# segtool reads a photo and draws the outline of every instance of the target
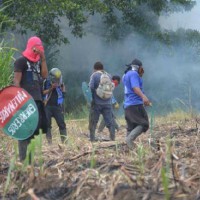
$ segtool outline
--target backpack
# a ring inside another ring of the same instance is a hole
[[[101,98],[104,99],[108,99],[112,97],[114,88],[114,84],[107,73],[104,71],[103,71],[100,77],[100,80],[99,85],[96,90],[96,94]]]

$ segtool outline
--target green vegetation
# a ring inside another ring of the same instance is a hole
[[[3,39],[0,44],[0,55],[1,59],[0,60],[1,72],[0,85],[0,89],[11,84],[12,82],[12,74],[13,70],[12,66],[13,60],[14,59],[13,56],[16,50],[16,49],[13,48],[9,46],[8,45]]]
[[[40,135],[34,137],[34,139],[32,139],[30,144],[28,146],[27,151],[26,158],[24,162],[24,169],[31,163],[32,166],[34,166],[35,160],[35,154],[37,154],[38,159],[38,163],[40,167],[40,171],[42,168],[43,161],[42,156],[42,133],[38,134]]]
[[[34,31],[36,35],[40,36],[44,42],[50,44],[50,43],[55,44],[67,43],[69,42],[66,36],[61,28],[61,22],[67,25],[64,30],[70,30],[73,35],[77,37],[81,37],[84,35],[83,26],[87,21],[90,16],[96,12],[103,13],[106,9],[104,5],[101,1],[97,0],[82,0],[74,1],[70,0],[46,1],[42,0],[36,2],[27,0],[23,1],[12,1],[11,5],[6,8],[3,13],[15,22],[15,30],[22,34],[27,34],[27,31]],[[2,1],[5,3],[8,1]],[[8,26],[4,28],[10,28]]]
[[[169,34],[162,33],[158,24],[158,19],[161,13],[164,12],[169,14],[175,12],[184,10],[189,10],[196,4],[191,0],[181,0],[166,1],[152,0],[148,1],[144,0],[117,0],[113,1],[107,0],[102,1],[98,0],[80,0],[74,1],[70,0],[48,1],[41,0],[36,3],[25,0],[23,1],[3,1],[6,9],[3,10],[3,14],[11,20],[15,22],[15,28],[22,34],[26,34],[28,30],[32,31],[43,39],[44,42],[50,44],[57,44],[67,43],[68,39],[65,33],[69,30],[76,37],[82,37],[85,33],[84,26],[88,21],[90,17],[99,14],[103,17],[104,27],[100,33],[109,40],[116,40],[123,38],[135,29],[139,33],[147,36],[151,39],[156,38],[167,42]],[[61,23],[68,25],[62,31]],[[3,28],[10,28],[9,23]]]

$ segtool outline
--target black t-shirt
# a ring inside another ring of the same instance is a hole
[[[53,89],[52,92],[51,96],[47,103],[47,105],[52,106],[57,106],[58,104],[57,100],[58,102],[58,95],[56,89]]]
[[[22,78],[20,84],[20,86],[24,89],[32,96],[34,100],[38,100],[42,101],[42,83],[41,70],[41,66],[40,62],[34,63],[28,60],[24,57],[21,57],[17,59],[14,64],[14,72],[22,72]]]

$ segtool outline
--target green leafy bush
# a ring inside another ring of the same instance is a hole
[[[3,39],[0,44],[0,64],[1,68],[0,85],[0,89],[6,86],[11,84],[12,82],[12,74],[13,70],[12,67],[14,51],[15,53],[16,49],[7,46]]]

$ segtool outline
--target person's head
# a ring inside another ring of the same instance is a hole
[[[36,62],[40,60],[40,53],[44,53],[44,48],[42,42],[40,38],[36,36],[32,36],[34,37],[30,37],[27,42],[26,48],[22,53],[22,55],[28,59],[29,60],[33,62]]]
[[[38,54],[38,53],[37,49],[38,50],[42,52],[44,52],[44,48],[42,42],[40,38],[36,36],[34,36],[30,38],[29,39],[27,43],[27,47],[26,48],[32,49],[33,52],[37,54]]]
[[[94,71],[99,71],[104,69],[104,68],[102,63],[98,61],[98,62],[95,63],[93,67]]]
[[[144,71],[142,63],[139,59],[134,59],[130,64],[126,65],[127,67],[127,68],[124,73],[126,74],[129,70],[133,70],[137,71],[140,76],[141,76],[141,78],[144,73]]]
[[[52,84],[58,84],[59,85],[60,84],[62,80],[61,81],[62,77],[62,74],[60,70],[61,69],[56,68],[52,68],[49,72],[49,74],[50,80]]]
[[[115,85],[116,88],[120,83],[120,76],[116,75],[115,74],[112,78],[112,80]]]
[[[131,67],[137,70],[139,75],[142,76],[144,73],[143,65],[142,62],[138,59],[134,59],[130,65],[131,65]]]

